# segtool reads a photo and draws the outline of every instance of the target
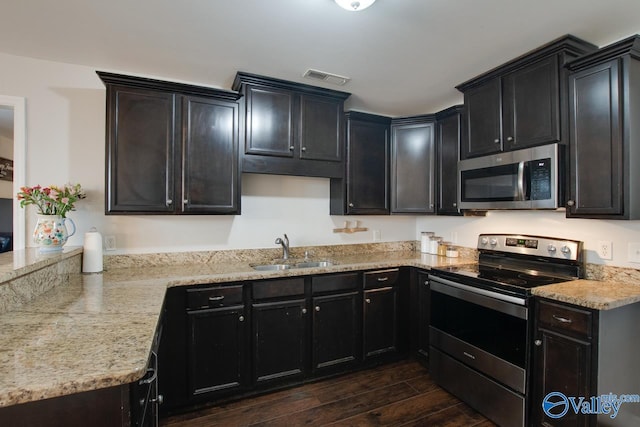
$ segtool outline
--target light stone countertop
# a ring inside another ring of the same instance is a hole
[[[640,302],[640,288],[639,283],[631,283],[580,279],[580,280],[571,281],[537,287],[532,289],[532,294],[536,296],[547,298],[598,310],[610,310],[630,304]]]
[[[145,372],[153,337],[157,327],[167,287],[263,279],[346,271],[412,266],[423,268],[470,263],[476,261],[462,258],[447,258],[404,251],[400,252],[384,252],[332,257],[335,265],[328,267],[263,272],[254,270],[248,263],[200,264],[116,269],[97,274],[71,274],[68,280],[39,296],[26,305],[0,315],[0,407],[129,383],[141,378]]]

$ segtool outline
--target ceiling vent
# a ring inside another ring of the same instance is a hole
[[[317,70],[312,69],[308,69],[302,76],[311,79],[319,80],[338,85],[343,86],[351,80],[349,77],[342,76]]]

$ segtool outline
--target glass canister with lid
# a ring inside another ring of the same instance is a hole
[[[439,236],[432,236],[430,239],[429,252],[430,254],[437,255],[438,253],[438,248],[440,243],[443,239]]]
[[[434,236],[435,234],[434,232],[426,231],[422,231],[421,234],[420,249],[421,253],[430,253],[430,238]]]

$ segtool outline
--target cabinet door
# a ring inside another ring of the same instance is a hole
[[[297,380],[302,379],[306,372],[308,335],[307,330],[307,315],[306,300],[302,299],[254,304],[252,308],[253,335],[253,379],[256,385],[278,381]]]
[[[239,213],[238,142],[238,103],[197,97],[185,97],[183,101],[183,154],[182,177],[183,193],[182,208],[183,212],[218,213]]]
[[[174,94],[150,89],[139,89],[108,84],[107,139],[106,213],[120,213],[131,212],[140,213],[171,212],[175,211],[174,182],[174,160],[176,156],[176,100]]]
[[[192,311],[188,313],[189,336],[188,341],[188,386],[190,396],[195,397],[206,395],[218,394],[224,391],[231,393],[237,391],[245,382],[246,366],[244,358],[246,354],[245,342],[247,338],[245,325],[244,306],[236,306],[227,308]]]
[[[557,55],[553,55],[506,75],[503,79],[503,137],[505,150],[514,150],[532,146],[560,141],[560,130],[559,105],[560,101],[558,61]]]
[[[432,121],[425,123],[401,125],[391,125],[391,213],[435,213],[435,154],[434,123]]]
[[[481,85],[470,89],[464,93],[464,102],[466,109],[466,140],[461,146],[461,157],[466,158],[500,152],[502,148],[501,121],[501,79],[496,77]]]
[[[395,287],[386,287],[377,289],[369,290],[364,292],[364,311],[363,316],[364,320],[363,329],[363,351],[365,360],[375,357],[397,352],[397,292]]]
[[[290,91],[280,89],[252,86],[248,85],[246,92],[246,140],[245,153],[263,155],[283,157],[294,157],[294,136],[295,135],[293,114],[295,106],[295,94]]]
[[[334,372],[338,370],[344,370],[354,365],[359,360],[359,333],[361,326],[360,302],[359,293],[355,291],[343,294],[313,297],[313,332],[312,363],[314,374],[326,371]]]
[[[341,162],[343,158],[342,118],[343,114],[342,107],[343,102],[328,98],[302,94],[300,98],[300,132],[299,147],[301,159]]]
[[[560,418],[551,418],[544,413],[542,405],[546,395],[553,392],[561,393],[568,397],[584,397],[588,399],[592,395],[591,382],[591,344],[583,341],[549,331],[541,330],[536,335],[537,340],[534,349],[534,370],[532,375],[533,385],[532,414],[532,425],[555,426],[586,426],[595,425],[595,418],[590,420],[588,416],[582,414],[576,415],[569,404],[567,413]],[[562,404],[554,408],[549,409],[552,414],[559,415],[566,406]],[[548,403],[562,402],[562,396],[551,396]]]
[[[347,214],[389,214],[389,207],[388,183],[389,179],[389,125],[356,120],[348,120],[348,133],[347,187]]]
[[[459,214],[458,203],[458,178],[457,165],[459,158],[459,149],[461,138],[461,130],[462,120],[460,112],[438,120],[437,125],[437,142],[438,178],[437,182],[438,196],[436,206],[438,215],[455,215]]]
[[[567,208],[567,217],[596,217],[600,215],[624,215],[624,210],[622,189],[624,172],[623,163],[623,143],[620,125],[621,83],[618,59],[571,74],[569,78],[570,100],[570,125],[571,129],[570,142],[570,197]]]
[[[430,312],[430,288],[427,274],[418,274],[417,278],[418,294],[418,325],[417,329],[418,337],[417,341],[418,345],[418,356],[424,361],[428,361],[429,347],[429,334]]]

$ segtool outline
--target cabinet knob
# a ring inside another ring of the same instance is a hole
[[[571,207],[575,205],[575,202],[572,200],[568,200],[567,202],[567,206],[570,206]]]
[[[434,204],[430,204],[429,207],[431,209],[435,208],[434,207]]]
[[[304,152],[306,151],[306,147],[301,147],[301,151]]]
[[[349,206],[350,207],[354,207],[354,204],[353,203],[349,203],[348,207]]]
[[[500,143],[500,139],[499,138],[495,138],[497,139],[494,139],[494,143]]]
[[[239,320],[240,322],[244,322],[245,319],[244,316],[240,315],[242,316],[239,316]]]
[[[167,199],[166,201],[166,205],[168,206],[172,205],[173,201],[172,199]]]
[[[453,207],[457,207],[457,203],[455,202],[451,205],[453,205]]]
[[[159,394],[158,397],[150,400],[150,403],[158,403],[159,405],[163,403],[164,397],[163,399],[163,395]]]
[[[536,346],[540,346],[542,345],[542,341],[540,340],[535,340],[534,343]]]
[[[511,136],[509,136],[508,138],[507,136],[507,141],[510,142],[511,142],[515,139]]]
[[[307,309],[305,308],[302,309],[302,314],[306,314],[307,313]]]
[[[315,309],[316,312],[319,312],[320,311],[320,307],[318,306],[316,306]]]
[[[183,202],[183,204],[187,205],[189,203],[188,199],[184,199]]]
[[[291,151],[293,151],[295,147],[292,145],[289,147],[290,152]]]
[[[369,304],[371,303],[371,299],[370,298],[366,298],[365,301],[368,305]]]

